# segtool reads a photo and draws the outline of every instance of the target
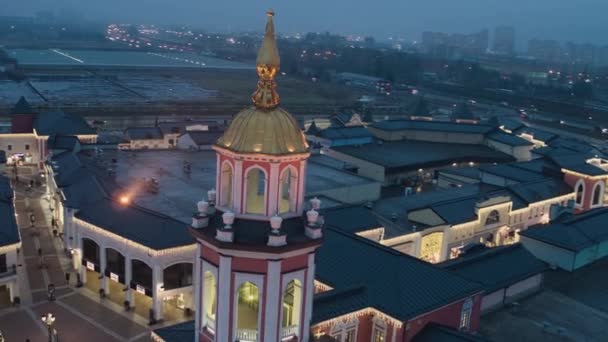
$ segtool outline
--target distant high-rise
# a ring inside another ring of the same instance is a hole
[[[507,55],[513,55],[515,51],[515,31],[513,27],[507,26],[500,26],[495,28],[494,32],[493,49],[495,53]]]
[[[553,40],[547,40],[531,39],[528,44],[528,55],[537,59],[545,61],[554,62],[559,61],[561,52],[560,45],[557,41]]]

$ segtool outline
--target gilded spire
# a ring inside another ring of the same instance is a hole
[[[265,29],[265,35],[256,60],[256,67],[259,78],[256,91],[252,94],[252,100],[255,106],[262,109],[272,109],[279,105],[279,97],[275,90],[276,86],[274,79],[280,67],[280,59],[276,42],[274,26],[273,20],[274,12],[270,9],[267,13],[268,18]]]

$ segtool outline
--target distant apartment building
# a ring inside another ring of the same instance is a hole
[[[537,59],[552,62],[558,61],[560,57],[560,46],[558,42],[554,40],[547,40],[531,39],[528,44],[528,55]]]
[[[463,56],[476,56],[485,53],[489,45],[489,31],[485,29],[478,32],[469,34],[450,34],[439,32],[423,32],[422,37],[422,46],[423,52],[439,58],[459,58]]]
[[[500,26],[495,28],[494,32],[493,49],[495,53],[507,55],[513,55],[515,51],[515,31],[513,27],[509,26]]]

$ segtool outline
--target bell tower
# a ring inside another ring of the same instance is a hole
[[[207,199],[198,203],[198,211],[193,218],[191,231],[198,243],[195,275],[196,321],[197,341],[308,341],[312,310],[315,252],[322,242],[322,224],[318,214],[321,201],[314,199],[306,213],[304,200],[306,165],[310,152],[303,133],[293,116],[279,106],[279,96],[276,90],[275,77],[279,70],[280,60],[276,43],[273,19],[274,13],[269,11],[263,40],[256,62],[256,68],[259,78],[256,89],[252,96],[253,105],[240,112],[214,146],[217,157],[216,189],[209,191]]]

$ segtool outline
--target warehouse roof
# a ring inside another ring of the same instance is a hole
[[[96,131],[86,122],[84,118],[78,115],[59,111],[55,112],[45,112],[36,115],[33,126],[38,135],[49,136],[52,134],[69,135],[95,135]]]
[[[405,141],[401,141],[378,143],[372,143],[359,146],[339,146],[332,149],[338,152],[376,164],[384,167],[390,171],[399,171],[416,170],[420,168],[436,167],[455,162],[505,162],[514,160],[511,156],[494,150],[486,146],[466,144],[442,143],[415,141]]]
[[[535,275],[543,272],[547,269],[547,265],[535,257],[520,244],[489,249],[480,253],[474,254],[470,257],[466,254],[458,258],[441,263],[440,266],[452,271],[466,279],[482,284],[486,293],[490,293],[502,288],[504,288]]]
[[[592,210],[583,214],[563,218],[546,225],[537,225],[519,233],[523,236],[572,251],[577,252],[608,240],[608,230],[606,230],[606,224],[608,221],[608,208],[601,208]]]
[[[416,120],[405,120],[401,119],[399,120],[388,120],[377,122],[371,126],[377,129],[389,131],[412,130],[418,130],[437,131],[459,133],[471,133],[484,134],[492,131],[495,127],[479,124],[471,124],[448,122]]]
[[[533,143],[516,135],[510,134],[500,131],[495,131],[488,134],[487,139],[495,141],[506,145],[515,147],[522,146],[533,146]]]
[[[327,226],[324,231],[324,242],[317,252],[316,279],[334,288],[334,292],[316,295],[313,313],[313,324],[358,310],[365,307],[373,307],[397,319],[405,321],[418,315],[464,299],[482,291],[480,286],[433,265],[361,237]]]

